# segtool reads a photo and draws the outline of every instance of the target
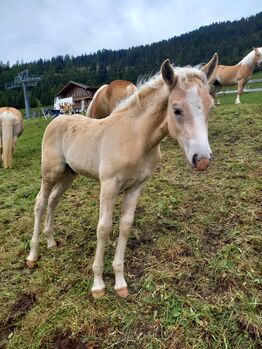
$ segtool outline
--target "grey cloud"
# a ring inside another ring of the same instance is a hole
[[[119,49],[143,44],[147,44],[172,37],[195,29],[202,25],[210,24],[217,21],[232,20],[258,13],[262,10],[261,0],[238,1],[238,3],[221,0],[217,2],[207,2],[203,0],[196,1],[190,0],[186,1],[166,0],[162,2],[158,0],[131,0],[127,1],[113,0],[98,0],[94,1],[84,0],[73,1],[69,0],[43,0],[39,1],[31,0],[0,0],[0,61],[14,63],[18,60],[30,61],[42,58],[49,58],[62,54],[78,55],[84,53],[91,53],[103,48],[110,49]]]

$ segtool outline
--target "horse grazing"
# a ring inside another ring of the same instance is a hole
[[[86,116],[93,118],[103,118],[108,116],[116,107],[121,101],[137,91],[137,87],[129,81],[123,80],[115,80],[110,83],[103,85],[97,90],[92,100],[87,109]]]
[[[161,66],[161,72],[140,86],[136,92],[114,109],[110,116],[101,120],[79,117],[62,116],[53,120],[48,126],[43,137],[42,152],[42,180],[41,189],[37,197],[35,207],[35,221],[30,251],[27,261],[28,267],[33,268],[38,258],[37,253],[39,242],[39,235],[40,223],[45,207],[48,203],[47,213],[44,230],[47,237],[47,247],[57,246],[52,233],[53,228],[54,210],[61,196],[72,183],[78,174],[99,179],[101,184],[100,197],[100,212],[97,230],[97,248],[93,265],[94,279],[92,290],[93,297],[97,298],[103,296],[105,292],[105,286],[102,275],[103,271],[103,262],[105,246],[112,227],[112,219],[114,204],[117,195],[122,192],[124,197],[120,222],[120,231],[113,263],[113,267],[115,275],[115,290],[119,296],[124,297],[128,296],[128,290],[124,275],[124,255],[128,236],[134,217],[134,213],[139,197],[147,179],[151,175],[161,159],[160,146],[161,139],[170,134],[173,139],[177,139],[185,154],[187,160],[191,167],[199,171],[205,170],[211,162],[212,156],[208,140],[208,115],[214,103],[209,93],[207,81],[218,63],[216,53],[209,63],[200,70],[188,67],[184,68],[174,68],[167,59]]]
[[[23,124],[22,115],[20,111],[14,108],[10,107],[2,107],[0,110],[0,166],[3,161],[3,168],[12,168],[12,159],[17,139],[23,132]]]
[[[258,48],[255,48],[247,55],[237,64],[232,66],[218,65],[212,76],[210,80],[211,89],[211,93],[215,100],[216,100],[216,104],[220,104],[216,94],[223,86],[227,86],[231,85],[238,84],[237,96],[235,101],[235,105],[240,103],[240,96],[242,95],[243,89],[248,80],[252,77],[253,71],[256,65],[260,66],[262,62],[262,47]]]

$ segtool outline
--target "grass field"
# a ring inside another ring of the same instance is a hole
[[[241,103],[244,105],[254,104],[261,103],[262,105],[262,91],[260,92],[244,93],[241,97]],[[235,102],[236,96],[236,94],[229,94],[227,95],[221,95],[220,94],[219,99],[222,105],[231,105]]]
[[[163,161],[148,183],[137,208],[133,229],[128,242],[126,257],[126,273],[131,295],[126,299],[118,299],[113,290],[113,274],[111,264],[113,259],[121,199],[117,202],[114,226],[106,254],[105,271],[107,294],[102,300],[95,300],[91,298],[92,273],[91,269],[96,243],[96,225],[98,217],[99,184],[90,179],[80,177],[73,183],[73,188],[67,191],[56,212],[55,232],[59,247],[57,251],[47,251],[45,237],[41,235],[40,256],[37,269],[27,270],[25,263],[33,226],[33,206],[40,184],[40,150],[41,138],[48,121],[35,119],[25,123],[25,132],[18,141],[12,170],[0,170],[0,348],[13,349],[125,348],[218,349],[257,349],[262,347],[262,246],[261,223],[262,127],[262,104],[246,104],[243,97],[243,105],[226,105],[217,107],[211,115],[209,128],[210,142],[215,158],[213,165],[205,173],[196,173],[188,168],[181,150],[169,138],[162,142]]]

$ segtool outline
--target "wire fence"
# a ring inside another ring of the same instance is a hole
[[[249,84],[259,83],[262,82],[262,79],[251,79],[253,80],[249,80],[246,86],[244,87],[243,92],[244,93],[260,92],[262,91],[262,87],[252,88],[249,87]],[[221,91],[220,91],[216,94],[221,95],[233,94],[237,93],[237,90],[234,90],[229,89]]]

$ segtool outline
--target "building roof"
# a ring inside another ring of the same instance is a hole
[[[97,87],[92,87],[81,83],[73,82],[75,81],[71,81],[69,82],[58,92],[56,96],[58,96],[62,94],[66,94],[68,90],[70,90],[73,86],[77,86],[82,88],[86,90],[96,91],[97,89]]]

